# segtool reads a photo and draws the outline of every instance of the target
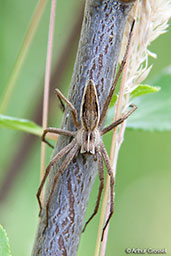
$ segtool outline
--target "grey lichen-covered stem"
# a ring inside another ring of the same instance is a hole
[[[87,0],[85,10],[84,17],[78,50],[71,83],[69,95],[69,99],[75,107],[79,115],[81,101],[85,84],[88,79],[92,79],[94,81],[97,91],[100,106],[100,110],[102,110],[103,105],[113,81],[118,59],[122,37],[126,20],[132,5],[131,1],[95,0]],[[97,164],[92,155],[79,153],[73,160],[60,179],[57,185],[50,205],[49,214],[48,227],[44,234],[43,231],[45,224],[45,209],[43,209],[33,250],[32,256],[72,256],[76,255],[79,242],[85,214],[89,197],[95,177],[97,173]],[[61,163],[60,161],[57,165],[52,168],[49,178],[46,191],[44,205],[46,206],[47,199],[51,189],[54,177]],[[75,130],[70,111],[66,108],[63,121],[62,129]],[[54,151],[53,155],[70,142],[71,138],[60,136],[56,147]]]

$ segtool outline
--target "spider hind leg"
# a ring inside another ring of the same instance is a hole
[[[107,170],[108,174],[110,177],[110,212],[108,217],[103,228],[101,239],[101,241],[103,241],[104,233],[108,224],[109,224],[109,222],[114,212],[114,177],[111,166],[109,157],[104,145],[103,143],[101,147],[102,154]]]
[[[101,197],[104,186],[104,175],[103,160],[100,152],[96,152],[96,156],[98,163],[99,178],[100,180],[99,190],[98,194],[95,208],[93,213],[90,217],[86,222],[82,230],[82,232],[84,232],[86,228],[86,227],[88,224],[93,218],[97,213],[98,211]]]
[[[66,157],[59,168],[58,171],[55,176],[54,179],[51,191],[47,202],[46,209],[46,224],[43,232],[43,234],[48,226],[49,212],[49,208],[52,198],[54,192],[57,184],[59,180],[59,179],[63,174],[69,165],[70,163],[73,159],[79,148],[78,144],[72,141],[69,145],[71,144],[69,153],[68,153]],[[52,168],[52,163],[51,166]],[[53,164],[55,164],[54,162]]]

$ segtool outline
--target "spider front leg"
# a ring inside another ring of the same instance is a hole
[[[80,125],[78,119],[77,112],[75,108],[72,104],[72,103],[68,101],[62,93],[57,89],[55,91],[59,100],[63,107],[64,107],[64,105],[62,101],[63,100],[65,101],[69,108],[72,114],[72,118],[75,125],[78,130],[80,127]],[[44,130],[42,136],[42,141],[46,143],[52,148],[54,148],[54,146],[45,139],[45,137],[47,133],[53,133],[67,136],[71,136],[71,137],[75,135],[77,133],[70,131],[61,129],[53,128],[48,128]]]
[[[64,114],[65,111],[65,106],[63,102],[61,97],[57,94],[56,94],[58,98],[59,102],[59,106]]]
[[[71,112],[73,121],[75,126],[76,126],[77,130],[78,129],[80,128],[80,124],[78,120],[77,111],[70,101],[66,99],[64,95],[61,93],[59,89],[56,89],[55,91],[57,95],[58,98],[60,98],[60,103],[63,99],[64,101],[68,106]]]
[[[131,110],[127,112],[124,116],[111,124],[103,129],[102,128],[101,134],[102,136],[108,132],[112,129],[120,124],[128,118],[137,108],[137,106],[132,104],[133,105],[128,106],[131,107]]]
[[[108,217],[103,228],[101,239],[102,242],[104,234],[106,228],[109,223],[111,217],[112,217],[114,210],[114,178],[111,165],[110,162],[110,160],[107,152],[103,143],[101,146],[101,151],[104,161],[105,162],[108,174],[110,177],[110,212]]]
[[[101,197],[104,186],[104,175],[103,160],[100,152],[96,152],[96,155],[98,163],[98,167],[99,175],[100,183],[98,195],[95,208],[93,213],[90,217],[86,222],[83,228],[82,232],[84,232],[86,228],[86,227],[88,224],[97,213],[98,211]]]
[[[43,231],[43,234],[48,226],[48,222],[49,214],[48,214],[50,202],[51,202],[53,193],[54,193],[54,191],[59,179],[65,171],[68,166],[77,152],[79,148],[79,146],[76,142],[74,139],[70,144],[72,143],[71,148],[70,146],[70,151],[63,162],[62,163],[54,179],[51,191],[47,202],[46,209],[46,225]],[[49,163],[50,169],[54,163],[50,163],[50,165]]]
[[[56,163],[66,154],[71,150],[74,145],[76,141],[76,139],[73,139],[72,142],[67,145],[53,157],[46,169],[45,173],[38,190],[37,194],[36,194],[38,201],[40,209],[39,216],[41,215],[42,208],[42,204],[40,199],[40,195],[46,180],[48,176],[52,166]]]
[[[42,141],[46,143],[52,148],[54,148],[54,146],[50,143],[47,141],[45,137],[47,133],[51,133],[58,134],[66,136],[71,136],[71,137],[75,136],[76,132],[71,132],[73,131],[66,130],[55,128],[48,128],[44,130],[42,136]]]

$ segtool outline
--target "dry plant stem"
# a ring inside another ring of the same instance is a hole
[[[104,221],[106,209],[107,206],[107,211],[108,215],[105,217],[109,216],[110,211],[110,207],[107,203],[109,200],[109,191],[110,181],[108,175],[107,177],[105,187],[104,197],[103,201],[102,208],[99,225],[97,239],[95,252],[95,256],[99,256],[100,246],[100,241],[99,243],[100,237],[100,231],[102,228]],[[123,122],[123,118],[119,118],[119,113],[120,112],[116,113],[115,122],[108,126],[103,129],[103,134],[107,133],[113,126],[114,130],[112,140],[110,155],[110,163],[112,164],[114,161],[114,156],[116,141],[115,142],[116,132],[117,127],[120,123],[122,126]],[[128,57],[129,50],[131,41],[133,26],[134,28],[134,21],[135,23],[134,19],[132,25],[129,35],[129,37],[128,42],[125,54],[119,69],[116,75],[116,77],[114,82],[112,88],[116,87],[115,81],[119,81],[118,80],[121,74],[122,70],[126,68],[126,61]],[[122,84],[121,82],[120,92],[120,96],[119,96],[117,105],[119,106],[121,101],[120,100],[123,94],[123,83],[125,78],[123,73]],[[137,106],[131,105],[132,109],[126,114],[124,119],[126,119],[131,113],[135,111],[136,107]],[[104,246],[107,242],[107,235],[103,237],[104,233],[103,231],[101,238],[101,242],[102,240]],[[108,234],[108,228],[107,226],[106,234]],[[109,103],[107,99],[108,105]],[[104,227],[103,230],[104,231]]]
[[[50,139],[54,141],[57,141],[58,137],[57,133],[56,135],[54,134],[48,134],[47,137],[47,139]]]
[[[30,23],[30,25],[27,32],[22,45],[19,53],[15,63],[7,85],[7,88],[2,100],[0,107],[0,112],[1,114],[5,112],[7,107],[15,85],[16,81],[18,77],[23,64],[28,51],[31,43],[36,31],[38,25],[46,5],[47,1],[48,0],[40,0],[37,5]]]
[[[124,28],[127,17],[132,6],[130,3],[117,2],[112,0],[107,1],[99,0],[87,0],[79,45],[68,99],[76,109],[78,114],[80,111],[80,106],[85,84],[88,79],[92,79],[96,86],[100,110],[101,113],[106,98],[112,85],[120,48]],[[43,208],[33,251],[32,255],[35,256],[41,255],[42,256],[56,255],[61,256],[75,256],[76,254],[79,242],[89,195],[97,173],[97,163],[91,155],[78,153],[74,160],[68,166],[57,184],[50,203],[48,213],[49,215],[48,226],[45,232],[43,232],[45,226],[46,216],[45,208]],[[55,176],[60,168],[62,161],[53,167],[50,173],[45,196],[45,205],[47,203]],[[70,112],[67,106],[64,116],[62,128],[66,130],[74,131],[74,126]],[[57,146],[54,151],[54,155],[67,145],[71,141],[69,137],[60,135]]]
[[[56,0],[52,0],[51,9],[50,19],[49,32],[48,43],[47,56],[46,63],[45,80],[44,91],[43,110],[42,125],[43,129],[46,129],[48,121],[48,110],[49,100],[50,82],[51,67],[52,51],[53,38],[54,30],[55,14],[56,4]],[[44,174],[45,164],[45,143],[42,142],[41,147],[41,163],[40,178],[40,182],[42,179]],[[43,192],[41,197],[42,203],[43,201]]]
[[[125,128],[125,122],[123,122],[120,127],[119,133],[117,134],[118,127],[115,127],[113,131],[112,140],[112,142],[110,154],[110,160],[113,168],[114,176],[115,178],[116,174],[117,161],[120,147],[123,141],[123,139]],[[119,117],[121,112],[123,99],[124,93],[124,89],[127,71],[128,64],[130,53],[130,51],[131,41],[129,47],[128,52],[127,59],[123,72],[123,74],[121,82],[119,96],[118,101],[116,107],[115,115],[115,119],[116,121]],[[101,252],[100,256],[105,256],[107,240],[109,226],[104,235],[104,240],[102,243]],[[108,216],[109,212],[109,207],[107,207],[109,198],[109,189],[106,189],[105,193],[106,191],[107,196],[103,197],[106,199],[106,203],[105,200],[103,203],[105,207],[104,209],[108,209],[107,210],[105,214],[104,213],[102,214]],[[109,188],[109,183],[110,181],[108,177],[107,176],[106,183],[106,187]],[[131,40],[132,42],[132,37]]]

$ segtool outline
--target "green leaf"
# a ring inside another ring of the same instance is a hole
[[[138,108],[127,120],[127,128],[142,130],[151,131],[157,130],[158,131],[171,131],[171,65],[169,67],[163,70],[160,75],[159,75],[149,83],[151,84],[160,86],[160,90],[156,93],[152,94],[144,95],[140,97],[133,98],[132,103],[136,104]],[[109,109],[107,117],[107,125],[112,122],[112,120],[114,113],[114,107]]]
[[[144,85],[143,84],[139,85],[136,89],[131,92],[131,94],[132,98],[144,95],[145,94],[147,94],[157,92],[160,90],[160,87],[148,85]]]
[[[117,100],[118,96],[115,94],[114,94],[110,103],[109,108],[113,107],[115,104]]]
[[[35,135],[41,136],[42,132],[42,128],[33,122],[29,120],[23,119],[21,119],[13,117],[2,115],[0,115],[0,126],[2,126],[8,128],[22,131],[34,134]]]
[[[9,242],[6,232],[0,224],[0,255],[3,256],[11,256],[9,245]]]
[[[141,129],[151,131],[157,130],[160,131],[167,131],[171,130],[171,66],[169,66],[169,67],[163,70],[160,75],[156,77],[152,82],[151,80],[151,84],[156,85],[156,84],[161,87],[161,89],[158,93],[154,94],[145,95],[137,98],[133,100],[133,104],[134,102],[138,107],[138,108],[128,119],[127,123],[127,127],[135,129]]]

